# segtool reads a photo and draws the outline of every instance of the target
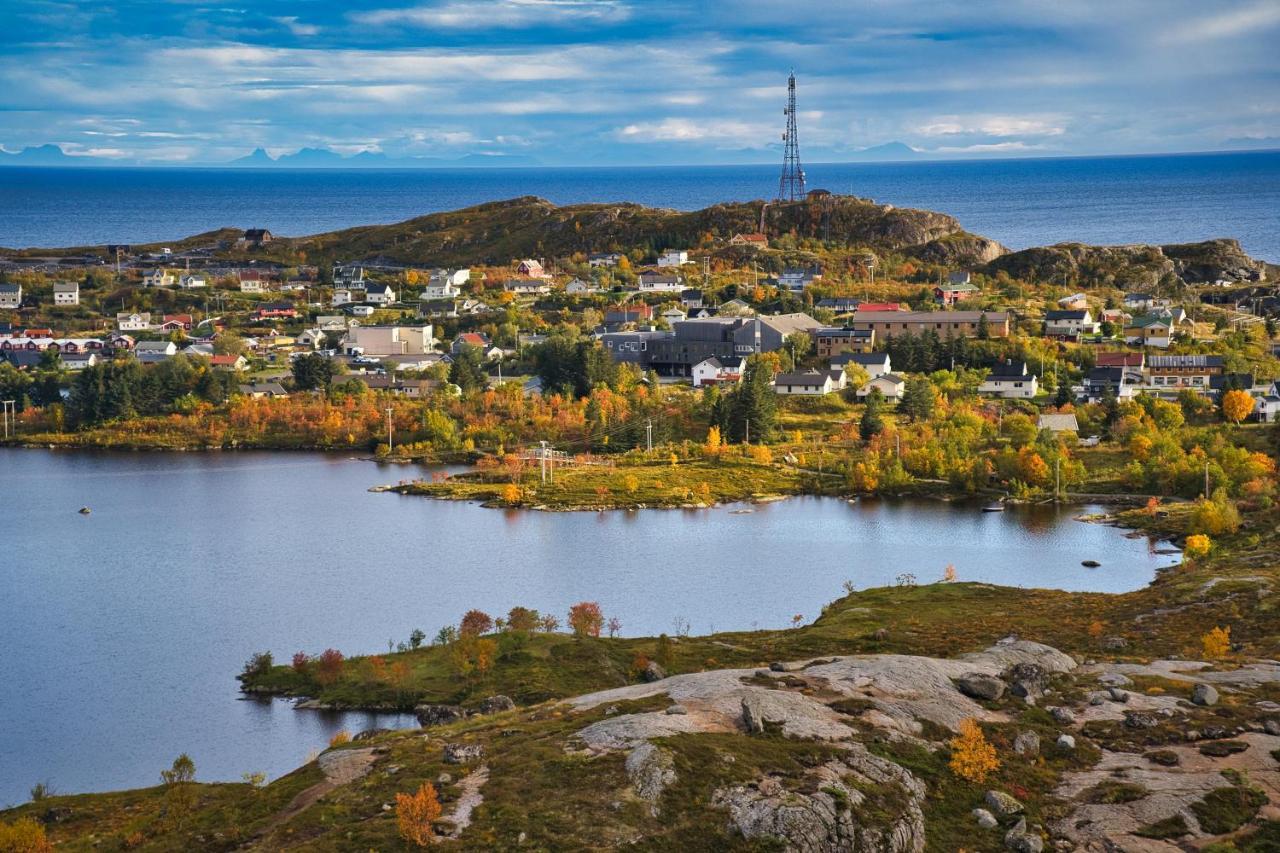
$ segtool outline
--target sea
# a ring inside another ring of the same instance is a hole
[[[299,236],[366,224],[392,223],[429,213],[532,194],[559,204],[627,201],[687,211],[720,202],[772,198],[777,192],[778,167],[766,165],[468,168],[389,170],[177,168],[0,168],[0,247],[61,247],[117,243],[162,242],[223,227],[265,227],[281,235]],[[1097,244],[1184,242],[1235,236],[1252,256],[1280,264],[1280,151],[1234,153],[882,163],[806,164],[809,186],[897,205],[951,213],[970,231],[991,237],[1014,249],[1072,240]]]

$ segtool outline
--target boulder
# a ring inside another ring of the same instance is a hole
[[[994,815],[986,809],[980,808],[974,808],[972,813],[979,827],[985,829],[992,829],[998,827],[998,822]]]
[[[514,710],[516,706],[513,700],[509,697],[505,695],[494,695],[481,701],[477,707],[477,713],[484,715],[492,714]]]
[[[1130,696],[1128,692],[1116,687],[1112,687],[1107,691],[1109,697],[1113,702],[1122,703],[1128,703]]]
[[[448,764],[463,764],[482,759],[485,753],[484,746],[479,744],[460,744],[446,743],[443,748],[443,761]]]
[[[1123,687],[1132,685],[1132,680],[1123,674],[1116,672],[1107,672],[1098,677],[1098,682],[1106,687]]]
[[[656,814],[656,804],[665,788],[676,780],[676,775],[673,758],[668,751],[657,747],[646,741],[632,750],[625,760],[625,768],[628,778],[637,796],[651,804],[651,811]]]
[[[977,672],[966,674],[954,680],[957,689],[966,696],[974,699],[990,701],[999,699],[1005,691],[1005,684],[997,677]]]
[[[770,663],[769,667],[770,671],[777,672],[792,672],[801,671],[804,667],[803,663],[797,662],[786,662],[776,661]]]
[[[1060,706],[1055,706],[1047,709],[1050,714],[1057,723],[1061,725],[1073,725],[1076,721],[1075,715],[1070,709]]]
[[[72,817],[73,813],[71,808],[64,806],[57,806],[46,809],[39,819],[46,824],[55,824],[64,822],[68,820]]]
[[[1147,712],[1137,711],[1124,711],[1124,726],[1136,729],[1146,729],[1153,728],[1159,725],[1159,718],[1155,715]]]
[[[1009,684],[1010,692],[1031,702],[1042,695],[1048,684],[1048,672],[1038,664],[1026,662],[1021,662],[1015,664],[1003,673],[1002,677]]]
[[[1035,732],[1027,731],[1018,734],[1014,740],[1013,745],[1013,749],[1018,755],[1029,756],[1035,756],[1039,754],[1040,750],[1040,738]]]
[[[1194,704],[1202,706],[1212,706],[1218,703],[1219,697],[1217,690],[1212,686],[1206,683],[1200,683],[1195,686],[1191,700]]]
[[[1004,819],[1023,813],[1024,807],[1022,803],[1012,796],[1002,791],[990,790],[985,793],[984,801],[989,809],[999,818]]]
[[[1071,735],[1067,734],[1060,734],[1056,741],[1056,746],[1062,750],[1074,750],[1076,746],[1075,738]]]
[[[390,729],[382,728],[373,728],[360,731],[353,737],[353,741],[361,741],[373,738],[391,731]]]
[[[447,772],[441,772],[437,778],[437,784],[442,786],[452,784],[453,778],[451,774]]]
[[[1104,649],[1111,651],[1120,651],[1128,648],[1129,644],[1127,638],[1116,636],[1106,638],[1103,642]]]
[[[667,674],[664,668],[655,661],[650,661],[641,673],[641,679],[646,682],[655,682],[666,678]]]
[[[1043,849],[1043,840],[1037,829],[1029,829],[1025,818],[1021,818],[1017,824],[1006,833],[1004,841],[1007,849],[1016,853],[1041,853]]]
[[[415,707],[415,713],[421,726],[426,727],[447,724],[465,718],[466,712],[458,705],[423,704]]]
[[[1276,736],[1280,736],[1280,719],[1274,718],[1268,718],[1263,723],[1265,732],[1270,735]]]
[[[1107,693],[1103,691],[1093,691],[1088,694],[1087,700],[1089,705],[1094,706],[1099,706],[1104,704],[1108,701],[1109,697]]]
[[[665,709],[665,714],[670,715],[687,715],[687,710],[683,705],[677,704],[673,704]]]

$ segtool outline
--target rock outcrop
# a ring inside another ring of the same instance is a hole
[[[993,274],[1004,272],[1013,277],[1032,281],[1116,287],[1126,289],[1151,289],[1161,285],[1170,286],[1231,281],[1255,282],[1266,277],[1266,263],[1251,258],[1243,250],[1237,240],[1224,238],[1189,244],[1095,246],[1077,243],[1062,243],[1046,247],[1031,248],[1002,255],[987,264],[983,271]]]

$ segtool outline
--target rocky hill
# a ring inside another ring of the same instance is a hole
[[[990,273],[1004,272],[1015,278],[1036,282],[1047,282],[1150,290],[1158,286],[1175,286],[1213,283],[1221,279],[1229,281],[1260,281],[1267,277],[1267,265],[1251,258],[1245,253],[1237,240],[1222,238],[1192,244],[1093,246],[1076,243],[1064,243],[1005,254],[989,262],[983,270]]]

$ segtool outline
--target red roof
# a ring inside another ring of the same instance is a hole
[[[856,311],[861,312],[899,311],[903,308],[900,303],[893,302],[889,303],[860,303]]]
[[[217,354],[210,356],[211,365],[234,365],[242,357],[234,354]]]
[[[186,324],[190,324],[193,322],[191,314],[177,314],[175,315],[164,315],[164,323],[173,322],[178,322]]]
[[[465,343],[483,346],[487,343],[483,335],[473,332],[470,332],[459,335],[459,339]]]
[[[1144,358],[1143,353],[1133,352],[1099,352],[1096,357],[1096,367],[1138,367],[1142,365]]]
[[[55,336],[51,328],[29,328],[24,331],[24,336],[30,338],[50,338]]]

